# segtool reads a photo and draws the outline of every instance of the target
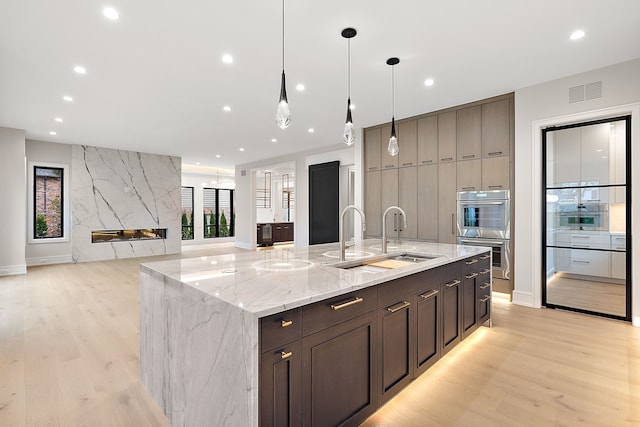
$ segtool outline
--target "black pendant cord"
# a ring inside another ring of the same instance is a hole
[[[351,69],[350,52],[350,37],[348,40],[348,93],[349,105],[350,103],[350,80],[351,74],[350,67]]]
[[[396,117],[395,116],[395,87],[394,70],[395,66],[393,64],[391,68],[392,70],[392,118]]]
[[[286,1],[282,0],[282,68],[284,74],[285,64],[285,2]]]

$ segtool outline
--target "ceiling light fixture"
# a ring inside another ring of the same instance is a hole
[[[272,144],[273,143],[277,142],[277,140],[278,139],[274,138],[272,139],[271,140]]]
[[[425,80],[424,84],[429,87],[434,85],[434,80],[430,78],[429,78]]]
[[[282,65],[281,88],[280,97],[277,109],[277,113],[275,119],[278,126],[282,129],[286,129],[291,123],[291,116],[286,93],[285,70],[285,7],[284,0],[282,0]]]
[[[314,128],[309,128],[308,131],[310,133],[314,133],[315,132]]]
[[[570,39],[573,40],[578,40],[584,37],[585,36],[585,32],[583,30],[579,29],[580,30],[576,30],[570,35]]]
[[[392,57],[387,60],[386,63],[391,66],[392,76],[392,118],[391,135],[389,141],[387,150],[390,156],[395,156],[399,153],[399,149],[397,139],[395,127],[395,88],[394,71],[394,67],[401,61],[396,57]]]
[[[63,121],[63,119],[59,117],[58,117],[54,119],[56,122],[62,123]]]
[[[224,105],[223,110],[227,112],[231,111],[231,110],[230,106],[225,106]]]
[[[63,96],[63,100],[67,102],[73,102],[73,98],[72,97],[67,95],[68,96]]]
[[[346,38],[348,42],[348,91],[347,112],[344,130],[343,135],[343,142],[350,146],[354,144],[356,138],[355,135],[352,117],[352,112],[350,96],[350,87],[351,89],[350,80],[351,75],[350,68],[351,70],[350,51],[350,44],[351,38],[356,37],[357,31],[353,28],[344,28],[341,33],[342,37]]]
[[[305,89],[305,88],[304,84],[300,84],[302,83],[298,84],[297,83],[296,89],[299,91],[304,91]]]
[[[239,148],[239,151],[244,152],[245,150],[245,148]]]
[[[77,73],[80,74],[86,74],[86,70],[85,67],[78,65],[79,66],[75,66],[73,70]]]
[[[50,135],[55,135],[53,136],[57,135],[57,132],[53,131],[52,131],[49,132]]]
[[[119,14],[114,8],[110,7],[107,7],[103,9],[103,15],[107,18],[111,20],[118,20],[119,18]]]
[[[214,156],[217,158],[220,158],[222,156],[218,154]]]
[[[233,63],[233,58],[230,54],[226,54],[222,56],[222,61],[225,63],[229,64]]]

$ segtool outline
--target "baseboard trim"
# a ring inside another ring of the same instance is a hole
[[[30,267],[33,266],[39,266],[44,265],[57,264],[72,263],[73,259],[71,255],[48,256],[46,257],[42,257],[26,258],[26,265]]]
[[[512,303],[518,305],[530,307],[535,307],[534,301],[533,294],[519,291],[515,289],[512,294]]]
[[[19,275],[26,274],[27,272],[27,267],[26,263],[21,265],[7,266],[0,266],[0,276]]]
[[[252,247],[250,243],[240,242],[236,240],[234,244],[234,246],[242,249],[247,249],[251,250],[256,248]]]

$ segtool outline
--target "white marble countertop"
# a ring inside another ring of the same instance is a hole
[[[233,254],[145,263],[141,265],[141,271],[166,277],[240,308],[258,317],[262,317],[332,297],[453,262],[490,250],[482,247],[431,243],[404,240],[400,242],[389,242],[388,254],[410,252],[420,254],[436,255],[436,258],[399,268],[372,272],[331,267],[339,262],[339,245],[335,243],[296,248],[288,248],[246,252]],[[346,260],[350,260],[381,255],[380,239],[370,239],[358,243],[346,250]]]

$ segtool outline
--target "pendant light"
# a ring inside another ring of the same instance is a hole
[[[399,58],[395,57],[387,59],[386,63],[391,66],[392,74],[392,119],[391,134],[387,150],[390,156],[395,156],[399,153],[399,149],[396,135],[395,124],[395,91],[394,70],[394,66],[400,62]]]
[[[285,9],[284,0],[282,0],[282,66],[281,87],[280,96],[275,119],[277,125],[282,129],[286,129],[291,123],[291,116],[288,103],[286,91],[285,72]]]
[[[345,28],[341,33],[342,37],[346,38],[348,41],[348,91],[347,112],[345,125],[343,135],[343,142],[350,146],[354,144],[355,140],[355,135],[351,111],[350,90],[350,39],[356,36],[357,32],[354,28]]]

